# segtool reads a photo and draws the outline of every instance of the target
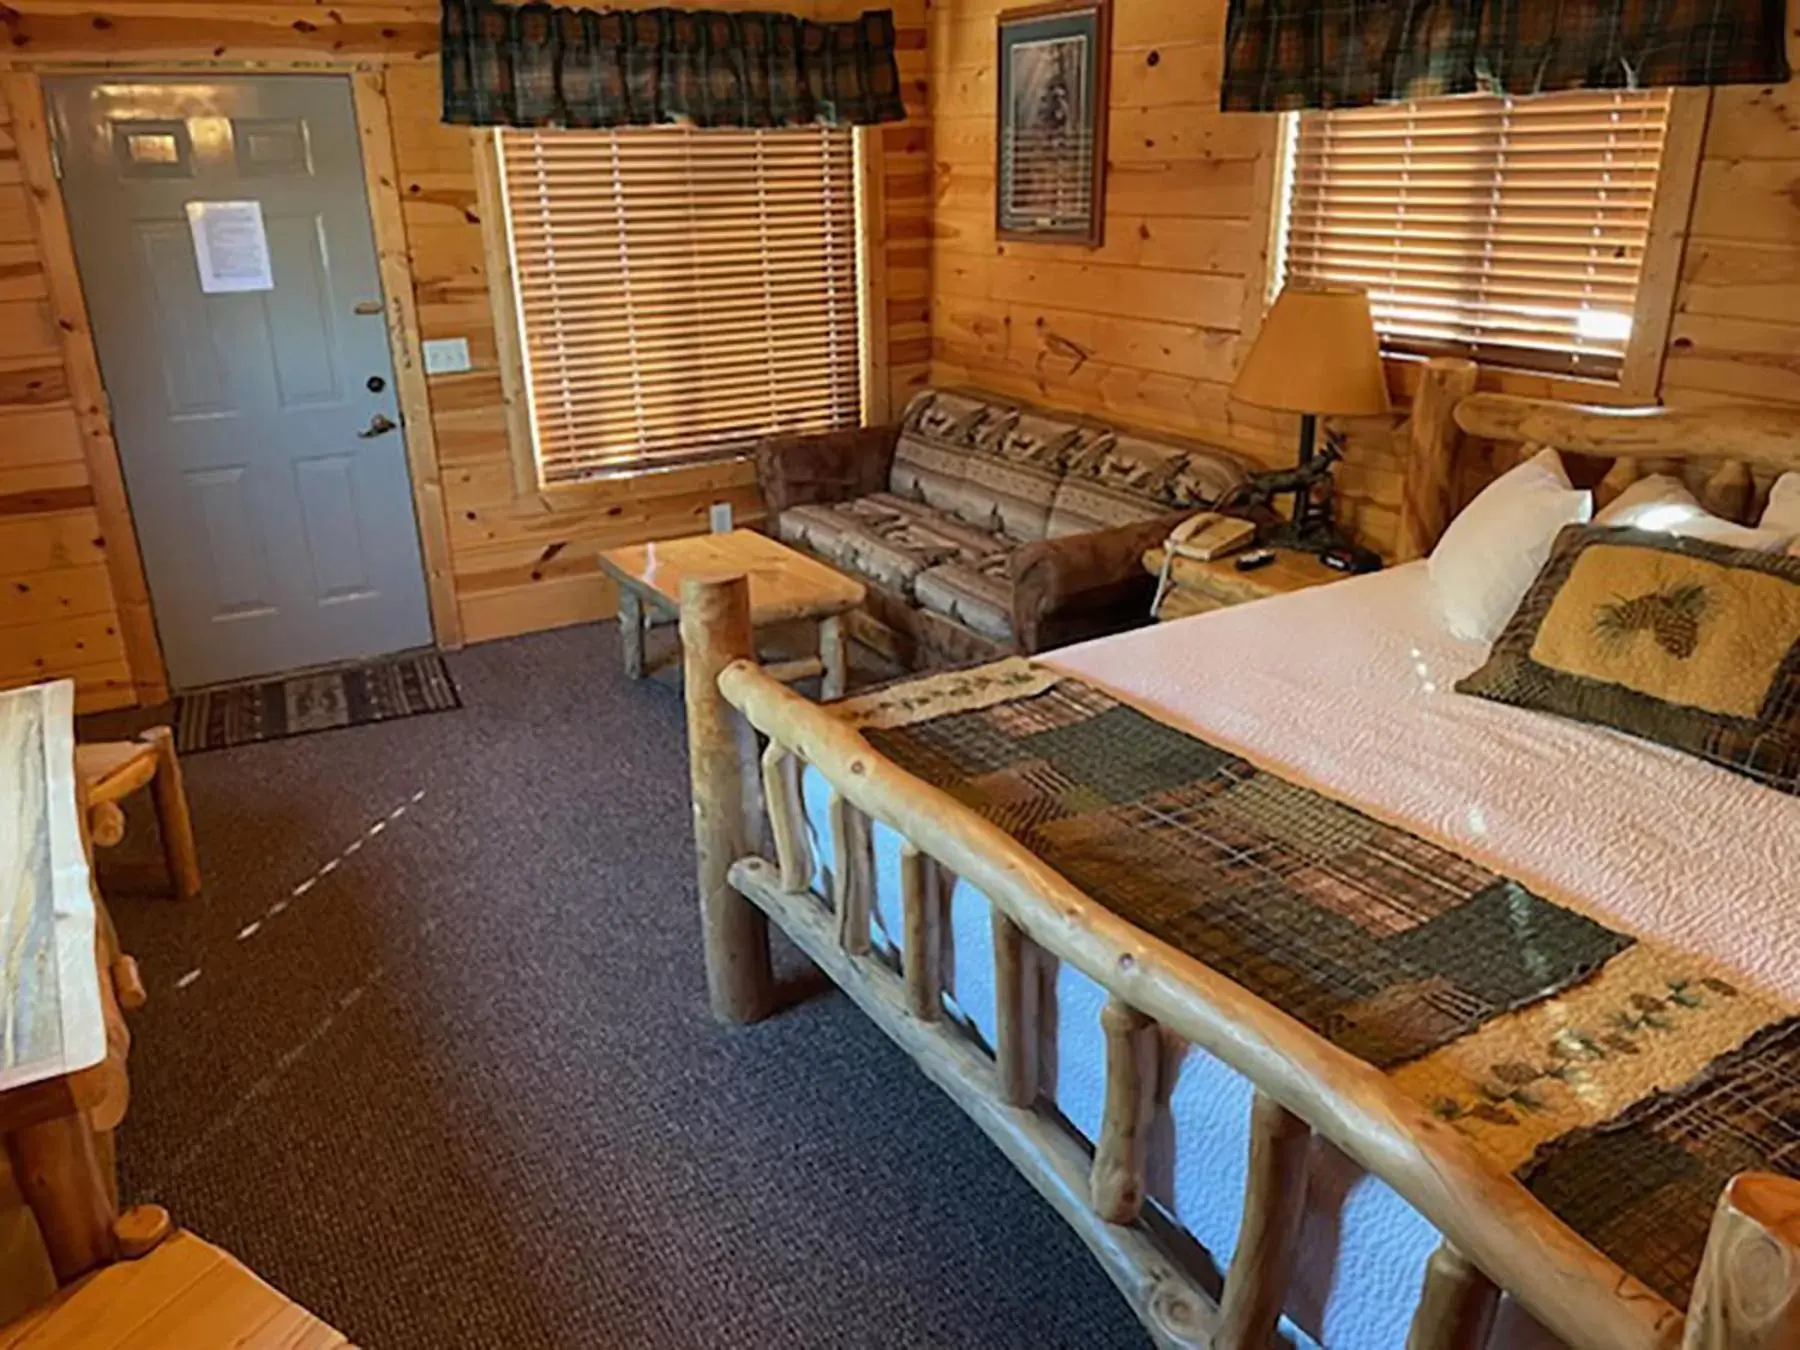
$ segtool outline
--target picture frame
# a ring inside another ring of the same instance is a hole
[[[1000,13],[997,20],[998,88],[995,188],[995,236],[1002,240],[1100,246],[1104,236],[1104,200],[1110,72],[1110,6],[1107,0],[1059,0]]]

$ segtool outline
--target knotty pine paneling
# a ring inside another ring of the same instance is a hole
[[[466,638],[475,641],[608,616],[615,599],[593,569],[592,554],[602,547],[706,529],[709,504],[728,500],[742,521],[759,517],[760,503],[749,466],[710,467],[543,494],[514,491],[475,186],[475,133],[441,125],[436,0],[342,0],[330,7],[304,0],[113,0],[18,0],[0,8],[1,61],[98,60],[221,67],[258,59],[368,61],[384,68],[413,285],[422,337],[467,337],[475,369],[428,379],[430,411],[439,453],[455,587]],[[9,121],[0,114],[0,583],[0,685],[56,675],[76,677],[85,707],[131,702],[130,674],[116,636],[117,616],[94,514],[62,494],[88,485],[54,330],[48,328],[42,265],[19,177]],[[881,257],[891,402],[898,407],[929,378],[932,157],[928,125],[927,0],[895,4],[909,122],[878,131],[885,210]],[[783,7],[826,20],[865,8],[842,0],[801,0]]]
[[[59,339],[48,310],[43,270],[5,99],[0,95],[0,688],[58,678],[75,679],[82,711],[128,705],[134,698],[100,529],[74,411],[67,400]]]

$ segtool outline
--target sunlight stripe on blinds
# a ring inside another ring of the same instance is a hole
[[[657,127],[615,130],[506,130],[499,136],[501,167],[532,423],[542,478],[547,484],[739,455],[768,433],[824,431],[858,424],[861,409],[854,145],[851,129],[822,127],[734,130]]]
[[[1603,378],[1616,377],[1627,350],[1668,123],[1670,91],[1578,91],[1528,98],[1472,95],[1353,110],[1302,113],[1295,129],[1284,228],[1284,279],[1292,284],[1356,286],[1367,291],[1384,348],[1425,353],[1454,352],[1496,364]]]

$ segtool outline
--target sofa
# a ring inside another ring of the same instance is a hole
[[[913,397],[898,424],[835,433],[770,437],[757,447],[756,464],[770,529],[778,538],[854,576],[867,587],[866,617],[878,624],[891,651],[916,669],[1037,652],[1146,623],[1154,582],[1142,568],[1141,555],[1186,516],[1217,504],[1245,482],[1246,466],[1225,452],[1050,412],[978,392],[928,389]]]

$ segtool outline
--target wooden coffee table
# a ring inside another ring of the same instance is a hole
[[[820,656],[768,667],[768,673],[788,682],[822,674],[821,697],[841,698],[846,690],[847,651],[841,616],[864,603],[863,585],[767,536],[745,529],[616,548],[599,553],[600,569],[617,583],[625,671],[631,679],[645,674],[644,647],[646,626],[657,618],[678,618],[682,582],[692,579],[717,579],[743,575],[749,578],[752,625],[758,627],[800,620],[818,621]]]

